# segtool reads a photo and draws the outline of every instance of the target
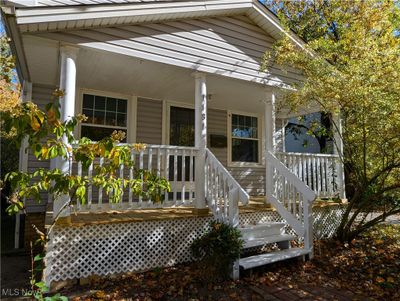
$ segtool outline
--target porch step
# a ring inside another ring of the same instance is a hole
[[[255,247],[259,247],[268,244],[283,242],[287,242],[295,239],[296,238],[294,235],[284,234],[280,234],[276,235],[273,235],[265,237],[250,239],[245,239],[243,248],[245,249]]]
[[[239,259],[239,267],[245,270],[265,265],[280,261],[281,261],[306,255],[310,252],[309,251],[301,248],[292,248],[263,254],[248,257]]]
[[[252,225],[239,228],[242,234],[243,239],[246,240],[253,240],[259,238],[265,238],[265,237],[277,235],[284,234],[285,232],[284,228],[286,224],[285,223],[277,222],[270,222],[268,223],[261,223],[256,225]]]

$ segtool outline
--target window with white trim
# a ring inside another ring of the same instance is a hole
[[[127,99],[121,99],[84,93],[82,101],[82,113],[87,116],[87,120],[81,124],[81,137],[87,137],[94,141],[98,141],[106,137],[111,135],[113,131],[118,130],[124,131],[127,135],[127,119],[128,103]],[[120,142],[126,142],[126,137],[125,140]]]
[[[258,127],[259,122],[257,117],[235,114],[231,114],[231,162],[238,162],[259,163],[259,143],[260,143]]]

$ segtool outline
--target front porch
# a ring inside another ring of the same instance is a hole
[[[131,160],[135,162],[134,166],[120,165],[118,177],[133,179],[137,170],[149,170],[171,182],[171,191],[165,193],[162,201],[137,196],[131,187],[124,189],[122,201],[113,204],[102,189],[86,186],[86,204],[77,203],[69,210],[63,210],[67,199],[51,204],[52,218],[63,217],[54,228],[47,257],[46,282],[85,277],[92,274],[141,270],[190,260],[189,246],[192,240],[203,232],[211,220],[218,220],[250,232],[255,224],[278,224],[279,228],[253,242],[258,244],[283,243],[286,253],[276,254],[278,260],[301,256],[312,256],[314,234],[324,233],[313,229],[313,220],[318,213],[312,211],[315,198],[344,198],[343,171],[338,154],[285,153],[285,120],[296,115],[319,111],[315,108],[293,114],[276,108],[281,106],[280,90],[268,81],[267,85],[216,73],[200,72],[195,68],[185,68],[125,55],[91,49],[83,45],[62,45],[54,59],[60,59],[60,87],[65,93],[61,103],[62,119],[67,120],[70,116],[82,113],[89,117],[76,131],[76,137],[87,136],[96,141],[118,129],[126,133],[124,144],[130,147]],[[57,166],[65,172],[93,177],[97,166],[104,164],[103,158],[97,158],[87,171],[72,158],[69,162],[53,162],[52,167]],[[45,36],[47,45],[38,56],[48,56],[50,62],[59,44],[46,39],[60,35],[54,32]],[[328,214],[329,218],[322,217],[325,227],[341,213],[339,209]],[[295,237],[303,242],[302,248],[292,248],[290,243]],[[259,263],[251,259],[241,266],[249,269]],[[28,37],[31,43],[42,43],[43,37]],[[261,204],[252,204],[252,197],[258,196]],[[133,147],[133,143],[144,143],[142,148]],[[161,259],[151,254],[164,253]],[[202,216],[193,212],[210,212]],[[238,277],[238,266],[234,277]]]
[[[134,195],[132,189],[125,189],[122,203],[109,204],[108,199],[101,190],[87,188],[87,203],[83,205],[77,204],[75,210],[79,212],[103,212],[116,209],[121,210],[155,207],[187,207],[204,208],[209,207],[208,201],[214,199],[226,203],[221,205],[227,211],[230,186],[237,186],[242,200],[252,196],[265,197],[279,192],[284,203],[300,203],[290,179],[278,172],[281,167],[270,163],[283,164],[291,174],[310,188],[318,198],[344,198],[343,171],[338,154],[285,153],[285,121],[294,115],[282,109],[278,111],[275,107],[282,107],[279,91],[275,88],[214,74],[195,72],[191,70],[146,60],[71,46],[62,46],[61,51],[61,86],[65,91],[63,106],[64,117],[82,113],[89,117],[76,131],[76,137],[87,136],[95,140],[99,139],[115,130],[123,130],[126,134],[125,144],[144,143],[144,149],[132,149],[131,158],[136,164],[131,169],[121,165],[119,177],[132,178],[135,169],[151,170],[171,183],[171,192],[165,194],[163,202],[155,203]],[[72,172],[81,175],[86,172],[90,176],[97,165],[103,164],[101,158],[84,172],[81,165],[72,163]],[[105,61],[91,77],[88,72],[96,61]],[[120,65],[136,72],[129,75],[120,73]],[[268,154],[280,160],[268,159]],[[39,42],[32,38],[32,44]]]

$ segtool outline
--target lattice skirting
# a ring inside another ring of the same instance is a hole
[[[191,261],[190,245],[193,240],[207,230],[211,217],[196,217],[167,220],[90,225],[82,227],[65,227],[55,226],[47,249],[46,260],[45,280],[49,284],[54,281],[81,278],[85,278],[92,275],[102,276],[127,272],[148,270],[158,267],[164,267]],[[316,238],[329,237],[334,233],[344,209],[342,206],[331,206],[327,207],[314,208],[314,233]],[[240,223],[245,224],[272,221],[283,221],[276,211],[262,211],[253,213],[240,214]]]

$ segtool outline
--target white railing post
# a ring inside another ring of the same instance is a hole
[[[239,224],[239,206],[238,208],[239,200],[239,192],[238,188],[232,188],[230,189],[229,190],[229,197],[228,195],[229,200],[228,215],[229,224],[234,227],[237,227]]]
[[[343,150],[342,127],[340,115],[341,114],[335,114],[333,115],[333,119],[334,125],[333,123],[334,137],[334,153],[339,156],[339,158],[336,164],[337,182],[339,192],[341,200],[346,198],[345,189],[345,178],[343,160]]]
[[[76,81],[76,61],[79,48],[68,46],[62,46],[60,49],[61,64],[60,81],[60,88],[64,93],[63,97],[61,97],[61,120],[66,121],[75,115],[75,103]],[[56,200],[54,200],[53,209],[53,217],[57,216],[64,217],[69,216],[70,212],[69,208],[65,208],[59,215],[59,213],[69,200],[69,195],[62,195]],[[55,163],[56,167],[64,173],[70,173],[70,161],[58,157]],[[63,142],[68,145],[67,137],[63,136]]]
[[[307,199],[303,199],[303,204],[304,224],[304,248],[308,250],[309,252],[309,259],[313,259],[313,225],[312,206],[312,202]]]
[[[269,152],[274,153],[275,141],[274,142],[275,122],[275,105],[276,97],[275,92],[272,90],[267,92],[267,99],[265,102],[265,115],[264,119],[265,135],[265,153]],[[274,187],[273,175],[274,177],[273,170],[273,165],[268,161],[266,154],[265,157],[266,174],[265,181],[265,193],[267,200],[273,193]]]
[[[205,195],[205,164],[207,140],[207,99],[206,78],[205,74],[201,73],[194,73],[195,81],[195,147],[198,148],[198,155],[195,160],[195,206],[197,209],[206,208]]]

